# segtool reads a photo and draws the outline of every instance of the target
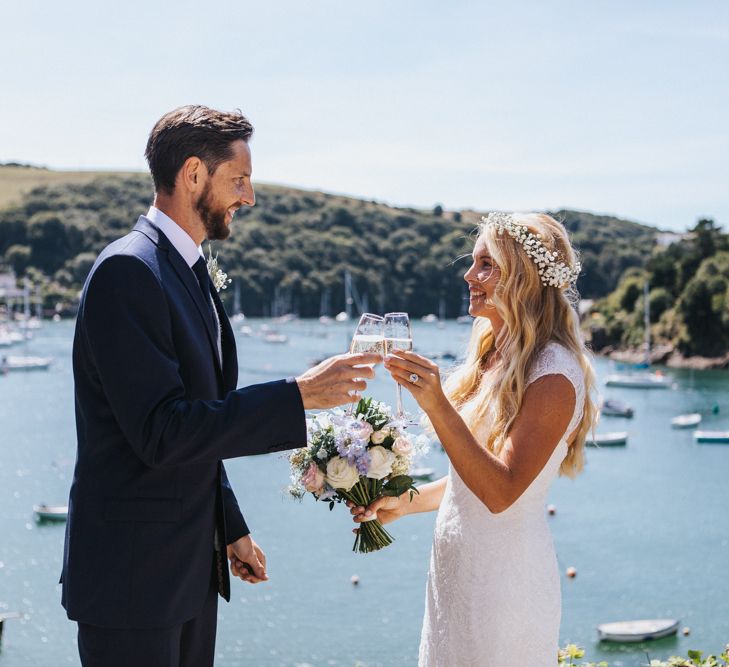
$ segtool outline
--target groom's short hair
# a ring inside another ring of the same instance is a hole
[[[253,132],[253,126],[240,110],[232,112],[223,112],[200,105],[187,105],[168,112],[158,120],[151,132],[146,146],[145,155],[150,168],[156,191],[170,194],[174,191],[176,175],[189,157],[197,157],[201,159],[211,176],[220,164],[233,158],[231,144],[238,140],[248,141]]]

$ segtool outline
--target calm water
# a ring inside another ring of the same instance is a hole
[[[599,430],[629,430],[628,447],[588,451],[587,471],[577,480],[559,479],[549,498],[558,508],[551,522],[561,570],[574,565],[579,573],[574,581],[563,577],[562,643],[575,642],[587,647],[587,658],[610,660],[611,665],[635,666],[645,661],[645,649],[609,650],[596,644],[595,624],[606,621],[654,617],[678,617],[692,634],[647,645],[652,657],[664,657],[696,647],[715,652],[729,639],[729,445],[695,445],[690,431],[671,431],[668,419],[681,412],[707,411],[718,402],[720,414],[706,417],[702,427],[729,429],[729,374],[725,372],[673,372],[678,386],[673,391],[605,390],[606,395],[629,401],[637,414],[633,420],[605,419]],[[309,499],[300,504],[283,496],[288,467],[281,456],[231,460],[226,466],[255,537],[267,553],[271,582],[253,587],[235,581],[232,604],[220,604],[217,666],[415,665],[434,515],[410,516],[392,527],[397,542],[385,551],[365,556],[352,554],[349,515],[339,506],[333,512]],[[27,346],[27,354],[52,355],[56,361],[50,372],[0,376],[0,610],[20,610],[24,620],[6,622],[0,667],[76,665],[75,626],[64,617],[58,585],[64,526],[36,525],[31,508],[36,502],[66,503],[75,454],[70,354],[73,324],[47,323]],[[278,327],[291,337],[287,345],[267,345],[259,338],[239,338],[241,382],[247,384],[298,373],[313,359],[347,349],[350,326],[299,322]],[[414,333],[417,349],[424,354],[462,350],[469,328],[450,323],[444,328],[417,323]],[[394,385],[381,373],[368,392],[392,403]],[[425,463],[441,474],[447,471],[447,459],[434,447]],[[598,372],[604,377],[609,365],[598,359]],[[352,574],[360,575],[360,586],[350,584]]]

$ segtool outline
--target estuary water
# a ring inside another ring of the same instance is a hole
[[[629,431],[627,447],[588,449],[586,470],[577,480],[558,479],[549,497],[558,510],[550,520],[562,575],[563,609],[561,640],[585,646],[589,660],[608,659],[613,666],[638,666],[650,658],[663,658],[695,648],[717,653],[729,639],[729,445],[696,445],[690,431],[672,431],[668,420],[679,413],[704,412],[703,429],[729,429],[729,373],[722,371],[664,371],[675,378],[674,390],[656,391],[600,388],[605,396],[628,402],[636,410],[633,420],[605,418],[597,431]],[[231,604],[220,604],[216,666],[415,666],[434,515],[416,515],[392,525],[395,544],[371,555],[353,554],[350,517],[342,506],[332,511],[310,498],[298,503],[285,495],[289,468],[283,455],[229,460],[226,467],[254,536],[268,555],[270,582],[253,586],[234,581]],[[60,572],[64,525],[37,525],[32,510],[33,503],[66,504],[75,456],[71,355],[73,322],[45,323],[21,353],[53,356],[55,361],[48,372],[11,373],[0,377],[0,611],[21,611],[23,618],[6,622],[0,657],[0,667],[78,665],[74,626],[60,607]],[[297,374],[318,358],[347,350],[353,325],[297,321],[284,324],[247,320],[255,333],[268,324],[289,338],[286,343],[269,344],[260,336],[238,336],[241,385]],[[596,624],[629,619],[678,617],[691,635],[624,648],[597,643]],[[415,350],[427,355],[460,354],[471,329],[450,321],[443,327],[419,322],[414,325]],[[366,393],[393,404],[394,385],[382,369]],[[434,445],[422,463],[445,475],[449,463],[438,445]],[[601,379],[611,370],[607,360],[595,360]],[[565,577],[567,567],[577,568],[575,579]]]

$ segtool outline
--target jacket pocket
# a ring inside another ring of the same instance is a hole
[[[182,504],[180,499],[148,498],[124,498],[120,499],[108,498],[105,502],[104,517],[106,521],[158,522],[177,522],[181,520]]]

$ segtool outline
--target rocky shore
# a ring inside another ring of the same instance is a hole
[[[664,365],[673,368],[683,368],[699,370],[714,369],[729,369],[729,354],[720,357],[684,356],[672,345],[659,345],[651,350],[650,359],[651,364]],[[645,356],[643,350],[637,348],[617,349],[608,346],[595,353],[623,363],[638,363],[643,362]]]

